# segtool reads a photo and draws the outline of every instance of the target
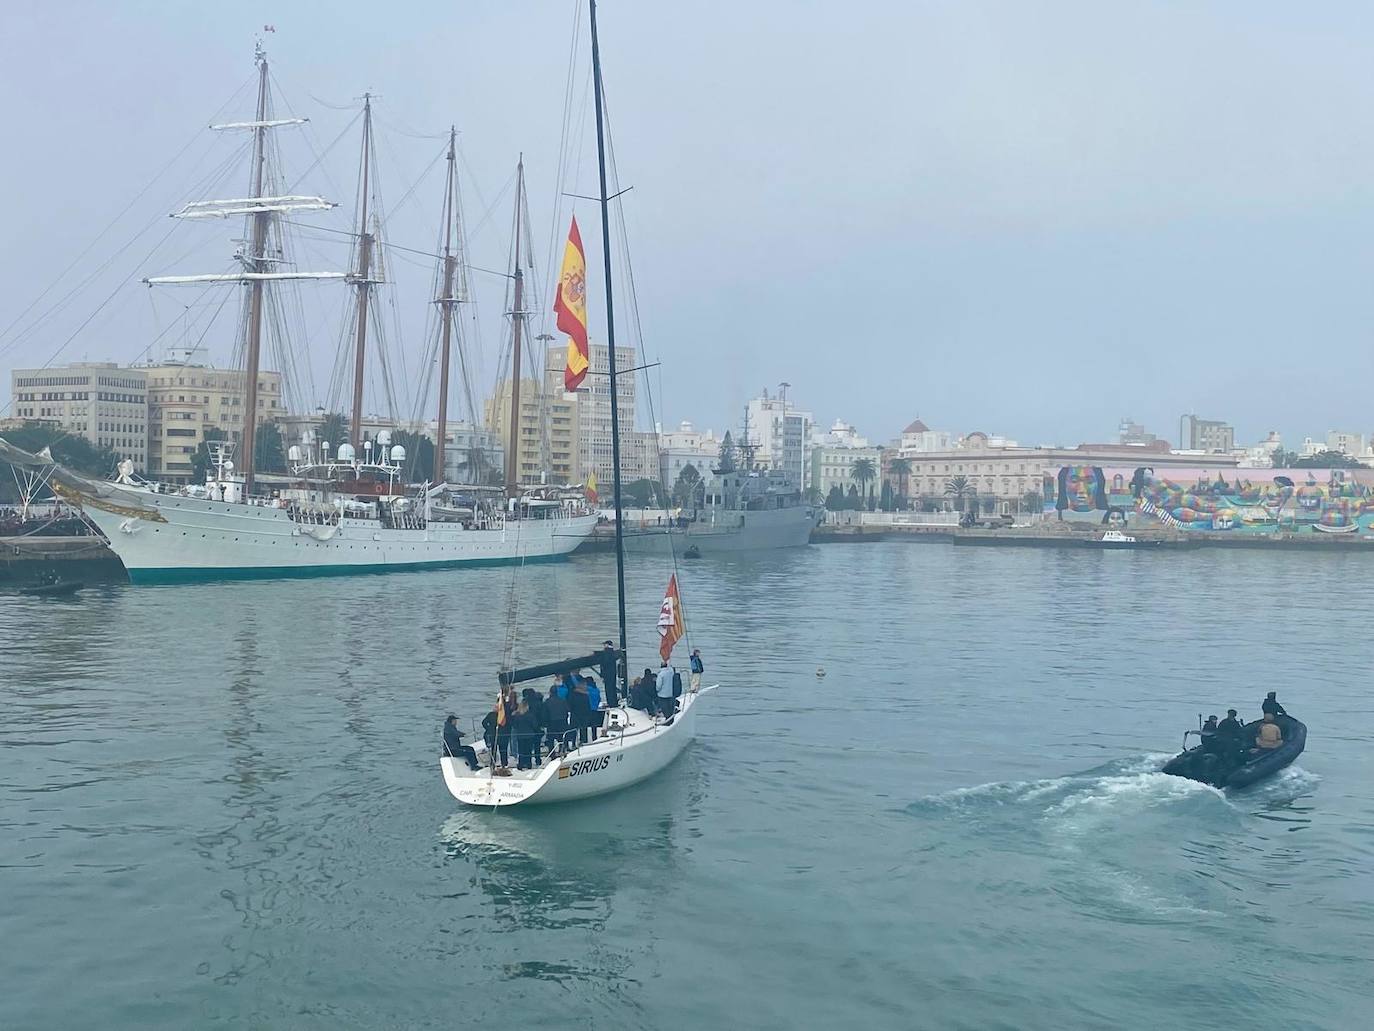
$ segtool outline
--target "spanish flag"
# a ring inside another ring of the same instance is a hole
[[[572,221],[560,272],[554,306],[557,328],[568,335],[567,358],[564,377],[566,391],[575,391],[585,378],[589,365],[586,311],[586,268],[584,250],[575,216]]]
[[[664,662],[668,661],[674,646],[685,633],[685,620],[675,574],[670,579],[667,591],[660,610],[657,626],[660,637],[660,655]]]
[[[597,504],[599,499],[597,479],[594,472],[590,472],[588,476],[585,488],[585,495],[588,502],[592,504]]]

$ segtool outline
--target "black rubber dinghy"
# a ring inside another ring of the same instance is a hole
[[[1247,786],[1273,775],[1293,763],[1305,748],[1307,729],[1305,724],[1289,716],[1277,716],[1277,721],[1284,741],[1277,749],[1254,751],[1254,741],[1261,723],[1257,721],[1243,727],[1245,748],[1243,753],[1229,755],[1204,743],[1185,750],[1164,765],[1164,773],[1206,783],[1219,788],[1238,788]],[[1188,735],[1200,733],[1191,730]]]

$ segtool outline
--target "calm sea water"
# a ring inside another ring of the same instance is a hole
[[[1102,554],[881,544],[824,546],[737,563],[691,562],[680,571],[694,639],[722,687],[701,714],[698,741],[666,774],[611,799],[547,811],[462,812],[444,790],[437,768],[439,721],[451,710],[471,718],[489,703],[511,605],[509,569],[253,584],[93,589],[74,601],[0,598],[0,1028],[415,1028],[419,1027],[772,1028],[1357,1027],[1374,1011],[1374,756],[1371,740],[1369,556],[1281,554]],[[1309,752],[1275,782],[1228,795],[1156,772],[1199,712],[1254,711],[1269,688],[1310,725]],[[515,591],[525,659],[573,652],[598,642],[614,622],[613,564],[596,557],[523,571]],[[632,660],[645,665],[667,569],[650,561],[631,569]]]

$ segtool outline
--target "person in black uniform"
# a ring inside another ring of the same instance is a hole
[[[551,754],[560,746],[565,753],[571,746],[569,739],[569,705],[557,692],[559,686],[555,684],[549,690],[544,706],[545,741]]]
[[[573,689],[568,699],[571,729],[576,731],[578,745],[582,745],[588,743],[588,730],[591,725],[592,718],[591,705],[585,681],[579,676],[575,680]],[[568,735],[571,740],[572,733]]]
[[[445,754],[451,757],[464,759],[471,770],[480,769],[475,750],[470,746],[461,743],[462,732],[457,728],[457,715],[448,715],[443,728],[443,741]]]
[[[529,710],[534,722],[535,732],[533,747],[533,761],[535,766],[542,766],[542,744],[545,715],[543,699],[535,688],[525,688],[522,692],[522,699]]]
[[[1218,753],[1231,757],[1241,754],[1245,751],[1243,724],[1237,719],[1237,710],[1232,708],[1227,710],[1226,718],[1218,722],[1214,739],[1216,743]]]
[[[613,708],[620,706],[619,693],[619,683],[617,653],[612,641],[606,640],[600,653],[600,671],[606,707]]]
[[[535,750],[537,746],[539,731],[536,719],[527,703],[521,702],[510,723],[517,751],[517,768],[521,770],[529,770],[533,768]]]
[[[1288,715],[1281,704],[1276,700],[1276,691],[1270,691],[1262,703],[1262,713],[1266,715],[1277,716],[1286,716]]]
[[[484,717],[482,722],[483,734],[488,754],[491,758],[494,766],[497,760],[497,747],[499,726],[497,710],[493,707]]]

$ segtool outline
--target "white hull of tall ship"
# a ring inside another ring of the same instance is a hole
[[[594,514],[509,521],[499,528],[483,529],[438,522],[416,529],[382,528],[376,520],[343,515],[335,524],[315,525],[294,520],[288,510],[264,505],[219,502],[119,486],[79,498],[83,509],[109,541],[134,584],[223,579],[285,578],[488,565],[564,558],[591,533],[596,521]]]
[[[779,509],[739,511],[702,512],[697,520],[682,529],[664,527],[627,525],[624,535],[625,550],[636,554],[665,553],[671,549],[681,553],[694,546],[704,555],[799,547],[807,545],[816,522],[815,510],[807,506],[795,506]]]
[[[440,762],[446,786],[456,800],[475,807],[499,807],[556,803],[606,794],[645,780],[669,765],[694,738],[696,709],[703,696],[717,689],[715,685],[684,693],[679,700],[680,710],[668,725],[639,710],[623,707],[606,711],[608,724],[615,718],[624,730],[610,730],[606,736],[582,746],[562,758],[547,758],[541,768],[525,771],[512,769],[510,776],[495,776],[490,767],[490,759],[481,740],[475,746],[483,768],[472,771],[463,760],[442,755]]]

